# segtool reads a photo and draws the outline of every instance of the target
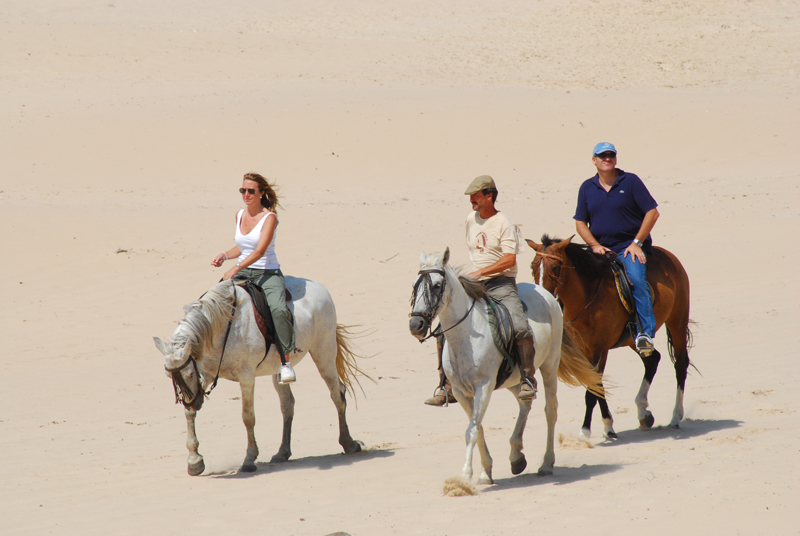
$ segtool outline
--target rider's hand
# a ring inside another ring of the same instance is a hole
[[[603,246],[598,243],[591,246],[592,251],[596,254],[600,255],[604,255],[608,252],[612,252],[610,249]]]
[[[216,267],[220,267],[224,262],[227,258],[226,254],[225,253],[221,253],[215,257],[211,262],[211,265]]]
[[[624,252],[623,257],[627,257],[628,254],[631,254],[633,258],[637,259],[641,264],[646,264],[647,260],[645,254],[642,249],[637,245],[635,243],[631,243]]]
[[[233,278],[240,270],[239,266],[234,266],[234,267],[227,271],[223,276],[223,280],[228,280]]]

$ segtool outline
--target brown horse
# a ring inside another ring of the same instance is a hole
[[[609,349],[624,346],[636,349],[626,327],[631,316],[621,303],[611,269],[612,254],[596,255],[587,245],[570,243],[571,239],[562,240],[543,235],[541,244],[526,240],[536,253],[531,266],[535,281],[556,296],[562,304],[565,326],[569,325],[581,335],[584,353],[602,374],[605,367]],[[658,329],[666,323],[669,354],[675,366],[677,385],[676,400],[670,427],[677,428],[684,415],[683,402],[685,382],[690,363],[688,354],[691,338],[689,327],[689,279],[683,267],[673,253],[655,246],[647,261],[647,279],[655,295],[654,310]],[[645,367],[644,378],[635,400],[641,429],[651,428],[655,418],[648,409],[648,393],[660,360],[660,352],[654,351],[649,355],[640,355]],[[606,401],[587,391],[585,419],[581,431],[583,437],[589,438],[594,405],[599,402],[604,425],[604,436],[612,438],[618,437],[613,429],[613,420]]]

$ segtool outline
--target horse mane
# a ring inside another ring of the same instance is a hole
[[[232,318],[232,309],[234,305],[234,297],[233,286],[230,281],[223,281],[213,287],[197,301],[190,303],[183,308],[187,312],[170,340],[175,347],[186,346],[187,351],[191,353],[196,350],[202,354],[211,349],[215,335],[221,331]],[[196,360],[201,356],[195,355]]]
[[[474,300],[479,300],[486,297],[486,287],[482,282],[473,278],[460,273],[460,268],[457,273],[455,269],[453,273],[456,273],[458,281],[460,282],[467,295]]]
[[[455,279],[460,282],[462,287],[469,297],[476,301],[486,297],[486,290],[485,286],[482,282],[470,277],[463,273],[463,268],[459,266],[455,267],[448,264],[444,266],[444,270]],[[421,261],[421,269],[427,269],[434,268],[443,262],[443,255],[435,253],[425,255]]]
[[[593,252],[590,246],[586,244],[579,244],[570,242],[565,249],[565,253],[575,268],[578,275],[585,279],[595,280],[595,279],[607,277],[611,275],[611,266],[614,256],[611,254],[600,255]],[[547,247],[562,242],[563,239],[544,234],[541,239],[544,246]]]

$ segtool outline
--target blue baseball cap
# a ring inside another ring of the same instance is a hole
[[[612,143],[606,142],[602,142],[597,144],[594,148],[592,155],[593,157],[599,154],[610,151],[611,152],[618,153],[615,147]]]

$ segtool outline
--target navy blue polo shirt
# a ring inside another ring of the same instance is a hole
[[[584,182],[579,189],[575,220],[587,223],[593,235],[600,244],[620,254],[632,243],[641,227],[645,214],[658,206],[641,179],[637,175],[618,169],[618,178],[608,193],[601,185],[598,174]],[[645,253],[652,254],[652,238],[648,235],[643,246]]]

